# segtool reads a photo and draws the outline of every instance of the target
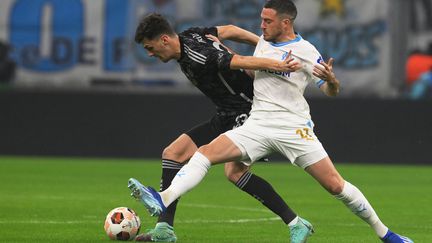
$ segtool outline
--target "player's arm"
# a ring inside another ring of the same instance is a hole
[[[327,96],[331,96],[333,97],[338,95],[340,88],[340,83],[338,79],[336,77],[333,71],[332,67],[334,59],[330,58],[328,62],[328,64],[321,60],[320,64],[315,65],[313,69],[313,75],[319,78],[324,81],[326,82],[320,86],[320,88]]]
[[[249,44],[255,46],[256,46],[259,40],[259,37],[255,34],[251,32],[241,28],[234,25],[225,25],[223,26],[217,26],[218,35],[217,37],[221,40],[228,40]]]
[[[215,42],[220,43],[218,44],[222,46],[226,49],[232,54],[236,55],[239,53],[237,53],[230,48],[224,45],[220,40],[220,39],[215,36],[211,35],[212,34],[208,34],[205,36]],[[254,70],[244,69],[245,73],[251,77],[254,78],[255,76]]]
[[[291,55],[291,50],[285,59],[286,60],[280,61],[268,58],[264,58],[249,56],[234,55],[231,60],[230,65],[230,69],[240,69],[261,70],[268,70],[282,72],[294,72],[300,69],[301,67],[300,63],[294,60]]]

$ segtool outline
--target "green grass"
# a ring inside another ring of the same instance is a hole
[[[110,159],[0,157],[0,242],[113,242],[104,234],[103,225],[106,214],[113,208],[119,206],[127,206],[136,210],[141,218],[143,229],[150,228],[154,225],[155,220],[148,215],[142,206],[130,198],[126,185],[129,177],[136,177],[145,183],[158,188],[161,170],[159,161]],[[223,166],[215,166],[200,185],[181,199],[178,209],[175,228],[180,242],[258,242],[288,242],[288,231],[285,225],[257,201],[234,187],[223,176]],[[347,180],[359,187],[368,198],[384,223],[396,232],[400,232],[410,237],[416,242],[432,242],[432,167],[421,166],[347,165],[337,164],[338,169]],[[339,202],[326,193],[313,179],[300,169],[285,163],[258,163],[253,167],[253,172],[268,180],[296,212],[314,224],[316,232],[309,242],[347,243],[380,242],[369,227],[362,221],[354,216]]]

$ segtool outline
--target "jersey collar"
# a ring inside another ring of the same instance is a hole
[[[293,43],[298,42],[303,38],[299,35],[301,34],[295,33],[296,34],[296,38],[295,39],[284,42],[269,42],[272,46],[277,47],[279,47],[287,45]]]
[[[182,36],[178,35],[180,46],[181,52],[180,57],[177,61],[177,62],[181,62],[179,61],[182,60],[185,55],[184,46],[184,42]]]

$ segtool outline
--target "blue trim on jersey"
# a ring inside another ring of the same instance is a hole
[[[319,89],[325,82],[324,80],[323,80],[321,80],[317,82],[317,85]]]
[[[269,42],[272,46],[277,47],[279,47],[287,45],[293,43],[298,42],[303,38],[298,34],[296,32],[296,38],[292,40],[290,40],[286,42],[278,42],[280,43]]]

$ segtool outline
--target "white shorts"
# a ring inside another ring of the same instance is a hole
[[[286,119],[278,119],[258,120],[250,117],[242,126],[223,133],[242,151],[242,162],[248,165],[274,152],[278,152],[290,160],[292,164],[299,166],[303,169],[315,163],[328,156],[325,150],[313,131],[313,125],[312,120],[303,124],[299,123],[299,125],[287,123]]]

